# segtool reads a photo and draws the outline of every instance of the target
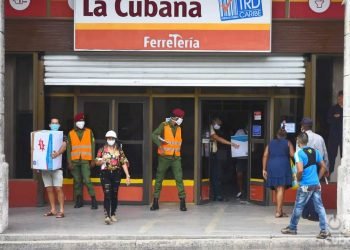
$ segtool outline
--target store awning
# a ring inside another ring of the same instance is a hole
[[[238,56],[218,54],[213,55],[187,54],[178,55],[172,54],[159,56],[155,55],[141,56],[113,55],[44,55],[45,74],[44,78],[46,86],[141,86],[208,87],[303,87],[305,79],[305,66],[304,57],[300,56]]]

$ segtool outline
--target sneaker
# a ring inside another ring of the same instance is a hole
[[[331,236],[331,233],[327,231],[322,231],[318,234],[320,235],[317,235],[317,239],[326,239]]]
[[[116,215],[112,215],[111,218],[112,223],[113,222],[117,222],[117,219]]]
[[[238,192],[236,196],[236,199],[240,199],[242,195],[242,192]]]
[[[105,217],[104,221],[106,225],[110,225],[111,223],[111,218],[109,217]]]
[[[283,234],[287,234],[296,235],[297,234],[297,230],[295,230],[288,227],[290,226],[287,227],[282,229],[281,232]]]

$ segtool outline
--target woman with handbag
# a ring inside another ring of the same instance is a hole
[[[266,181],[266,186],[273,190],[276,190],[276,211],[275,218],[286,217],[288,216],[283,212],[283,203],[285,190],[292,186],[292,176],[291,169],[290,160],[294,155],[294,148],[292,144],[287,138],[287,134],[285,130],[281,128],[277,133],[277,138],[273,140],[266,146],[263,157],[263,176]]]

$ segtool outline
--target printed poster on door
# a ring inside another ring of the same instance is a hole
[[[206,51],[210,52],[221,51],[244,52],[271,52],[271,12],[272,1],[253,0],[143,0],[84,0],[75,2],[74,13],[74,50],[121,51]]]

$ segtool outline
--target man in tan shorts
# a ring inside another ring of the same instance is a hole
[[[64,218],[64,194],[62,189],[63,179],[63,172],[61,168],[56,170],[43,170],[41,171],[44,184],[47,192],[50,205],[50,211],[43,215],[48,216],[56,216],[56,218]],[[66,149],[66,140],[65,138],[59,150],[52,153],[52,157],[53,159],[64,153]],[[60,126],[58,118],[52,118],[49,125],[52,131],[58,131]],[[59,212],[56,212],[55,198],[54,189],[55,189],[60,208]]]

